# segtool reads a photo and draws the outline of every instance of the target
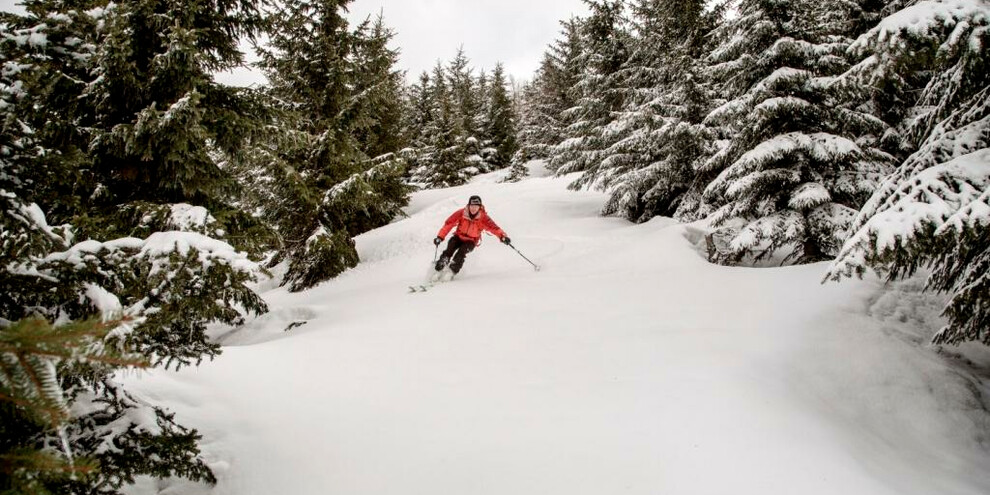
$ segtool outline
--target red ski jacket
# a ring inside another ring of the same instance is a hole
[[[481,206],[477,215],[473,218],[469,217],[468,207],[456,211],[447,219],[437,235],[442,239],[456,226],[455,234],[464,241],[471,241],[477,244],[480,240],[483,231],[487,231],[495,235],[500,239],[505,236],[504,231],[487,216],[484,206]]]

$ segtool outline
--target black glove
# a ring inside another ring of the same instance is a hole
[[[501,242],[507,245],[509,245],[511,242],[510,238],[508,236],[504,236],[501,238]]]
[[[433,242],[435,246],[439,246],[442,242],[443,240],[442,238],[438,236],[433,241]]]

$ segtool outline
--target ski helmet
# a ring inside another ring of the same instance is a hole
[[[473,195],[469,198],[468,205],[482,205],[482,201],[480,197],[481,196]]]

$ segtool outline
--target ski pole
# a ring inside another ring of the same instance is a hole
[[[434,265],[435,264],[437,260],[437,257],[439,249],[439,244],[437,244],[435,249],[435,253],[433,261]]]
[[[516,248],[510,243],[506,245],[510,246],[513,250],[514,250],[524,259],[528,262],[534,267],[535,271],[539,271],[540,267],[531,261]]]

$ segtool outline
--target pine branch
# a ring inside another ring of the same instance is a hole
[[[91,362],[120,366],[147,367],[149,363],[142,358],[107,348],[103,340],[111,330],[130,321],[129,317],[107,321],[91,319],[56,327],[41,318],[25,318],[6,328],[0,329],[0,367],[2,371],[0,382],[0,401],[8,401],[26,409],[50,427],[57,427],[69,416],[61,389],[58,383],[54,365],[58,363]]]

